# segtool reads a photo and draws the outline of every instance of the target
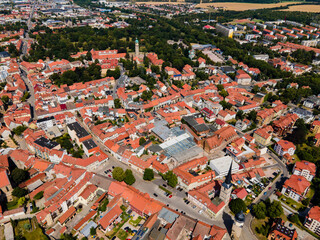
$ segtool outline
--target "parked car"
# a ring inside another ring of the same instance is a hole
[[[152,194],[156,197],[158,197],[158,195],[156,193]]]
[[[267,195],[267,191],[266,193],[265,191],[263,195]]]
[[[169,198],[172,198],[172,195],[170,195]]]

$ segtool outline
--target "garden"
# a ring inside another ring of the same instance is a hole
[[[36,240],[34,239],[41,240],[48,240],[48,237],[44,234],[42,229],[38,223],[35,217],[31,219],[26,219],[18,221],[17,220],[13,220],[12,223],[14,229],[15,239],[22,238],[26,239],[27,240]]]

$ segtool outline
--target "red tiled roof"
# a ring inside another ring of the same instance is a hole
[[[122,212],[122,211],[118,205],[115,205],[112,209],[99,220],[99,223],[103,229],[106,229],[113,221],[119,217]]]
[[[307,188],[311,186],[310,182],[306,180],[306,178],[302,176],[292,175],[289,179],[285,181],[284,186],[287,188],[291,188],[292,190],[300,195],[304,195],[303,194],[306,189]]]
[[[58,222],[59,220],[60,224],[66,223],[64,222],[72,216],[72,215],[76,213],[76,210],[74,206],[72,206],[59,218]]]

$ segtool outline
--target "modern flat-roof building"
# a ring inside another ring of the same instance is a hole
[[[87,156],[89,156],[99,150],[99,148],[92,138],[89,139],[82,142],[83,148],[84,151]]]
[[[231,28],[229,28],[221,24],[217,23],[216,26],[216,30],[217,32],[222,34],[224,36],[231,38],[233,37],[233,32],[235,31]]]
[[[235,173],[239,171],[239,165],[234,161],[233,161],[232,157],[228,156],[226,156],[219,158],[215,159],[211,159],[209,165],[211,169],[215,171],[217,177],[223,177],[227,175],[227,174],[232,161],[232,173]]]
[[[82,142],[91,138],[91,135],[77,122],[72,123],[67,125],[68,132],[72,140],[75,140],[79,146],[80,146]]]
[[[50,140],[44,137],[41,137],[34,141],[33,145],[35,153],[35,154],[41,158],[45,159],[49,159],[50,155],[50,151],[53,149],[59,150],[61,147],[59,143]]]

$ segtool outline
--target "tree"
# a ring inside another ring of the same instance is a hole
[[[145,101],[150,100],[151,100],[153,93],[154,92],[150,91],[144,90],[146,91],[143,91],[141,95],[141,99]]]
[[[61,240],[77,240],[77,237],[73,236],[70,232],[70,234],[62,234],[60,237]]]
[[[310,198],[306,198],[301,201],[303,205],[308,206],[310,202],[311,199]]]
[[[39,192],[35,195],[33,199],[36,200],[38,200],[42,198],[44,193],[44,191],[41,191]]]
[[[219,92],[219,96],[220,95],[224,98],[229,95],[227,91],[224,89],[223,89]]]
[[[229,204],[229,207],[231,211],[235,214],[239,213],[241,211],[245,212],[246,210],[246,206],[245,202],[241,199],[239,198],[235,198],[237,199],[232,199]]]
[[[305,142],[306,141],[306,137],[308,133],[308,129],[303,119],[301,118],[299,118],[296,122],[295,124],[296,128],[295,128],[290,136],[289,135],[289,140],[296,144],[301,144]]]
[[[177,176],[172,172],[174,171],[168,171],[164,176],[164,177],[167,182],[169,186],[174,187],[177,185],[178,181]]]
[[[22,197],[18,199],[18,205],[20,206],[24,205],[25,201],[25,197]]]
[[[218,84],[217,87],[218,91],[222,91],[224,88],[222,84]]]
[[[231,109],[232,105],[229,103],[228,103],[224,100],[219,103],[223,108],[224,109]]]
[[[20,168],[16,168],[12,171],[11,176],[16,185],[18,185],[29,178],[29,174],[27,170],[19,169]]]
[[[252,93],[256,93],[259,92],[260,89],[258,85],[254,85],[254,86],[251,91]]]
[[[92,236],[96,235],[96,228],[92,227],[90,229],[90,235]]]
[[[238,119],[243,120],[244,118],[244,112],[241,110],[239,110],[236,115],[236,119]]]
[[[267,213],[269,217],[274,218],[280,217],[283,212],[283,209],[281,203],[279,201],[275,201],[275,199],[267,209]]]
[[[125,171],[125,175],[124,182],[128,185],[130,185],[134,184],[136,180],[132,172],[132,170],[128,169]]]
[[[253,206],[253,212],[256,218],[259,219],[264,219],[266,216],[266,206],[264,202],[259,202],[259,203]]]
[[[23,126],[19,126],[13,129],[12,131],[15,135],[20,136],[27,128],[28,127],[21,125]]]
[[[148,168],[147,167],[144,171],[143,179],[147,181],[150,181],[154,179],[154,171],[152,169]]]
[[[251,110],[253,111],[250,111],[247,117],[249,120],[255,121],[257,116],[257,112],[255,110]]]
[[[139,140],[139,144],[140,146],[144,144],[146,141],[147,140],[143,137],[142,136]]]
[[[291,222],[298,224],[300,221],[299,216],[296,212],[295,214],[291,214],[288,218]]]
[[[22,188],[17,187],[12,191],[12,195],[19,198],[23,197],[29,192],[25,189],[22,189]]]
[[[120,182],[124,180],[125,176],[125,173],[123,169],[119,167],[115,167],[113,171],[112,170],[112,175],[114,179]]]
[[[120,99],[115,99],[114,102],[115,108],[117,109],[121,108],[121,104]]]
[[[2,102],[6,105],[8,105],[10,100],[10,98],[6,95],[5,95],[1,97]]]

